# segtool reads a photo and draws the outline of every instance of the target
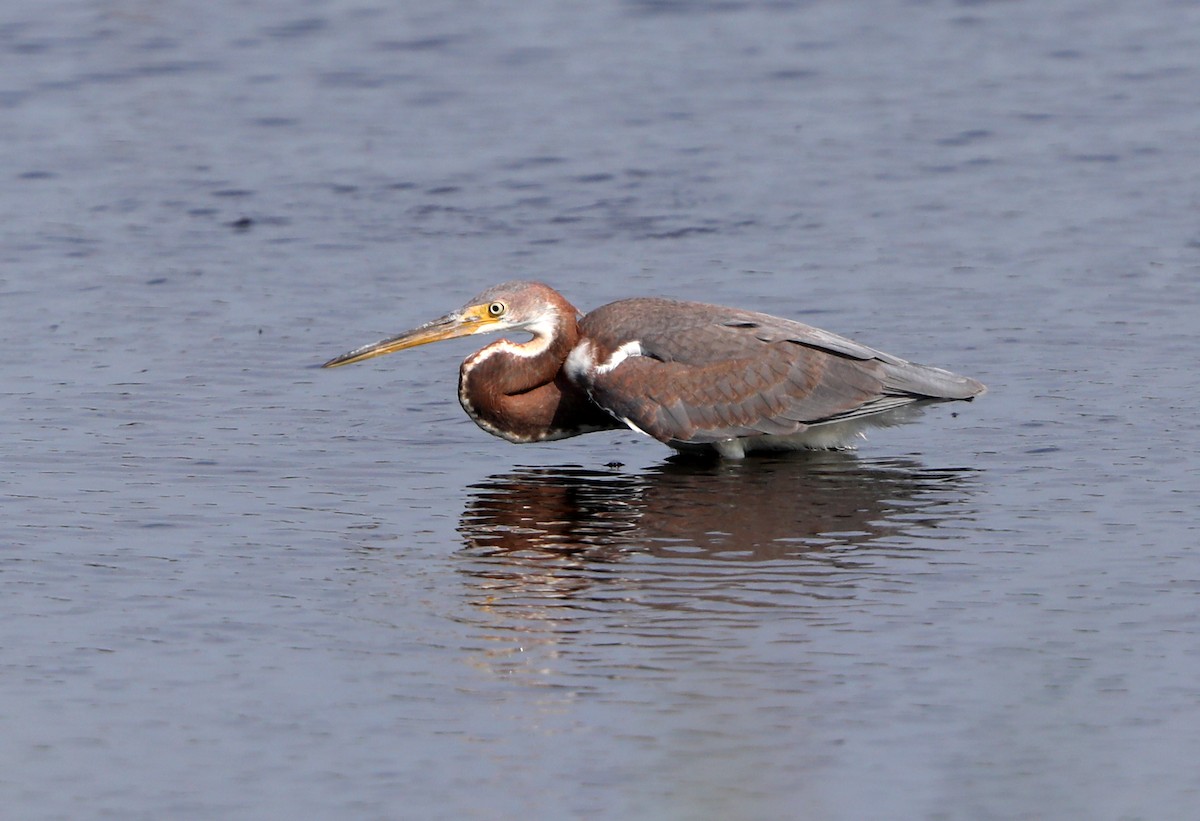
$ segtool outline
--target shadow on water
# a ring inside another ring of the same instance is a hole
[[[823,598],[878,572],[886,558],[935,549],[945,521],[970,516],[963,500],[971,494],[974,470],[956,468],[932,469],[910,459],[865,460],[848,451],[820,453],[707,463],[675,459],[637,474],[565,466],[521,468],[475,484],[460,520],[463,569],[487,604],[557,598],[558,604],[587,607],[591,597],[657,584],[690,588],[681,600],[693,609],[706,599],[757,605],[783,603],[763,587],[781,583]]]

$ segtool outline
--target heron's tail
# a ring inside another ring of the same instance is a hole
[[[939,368],[910,362],[887,363],[883,385],[888,393],[905,394],[922,398],[952,400],[970,400],[986,391],[986,386],[977,380]]]

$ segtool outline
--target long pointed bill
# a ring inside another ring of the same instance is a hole
[[[438,341],[461,337],[496,329],[498,322],[487,315],[486,305],[448,314],[404,333],[369,344],[329,360],[321,367],[330,368],[358,362],[371,358]]]

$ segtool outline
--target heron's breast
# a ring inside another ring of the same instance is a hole
[[[569,379],[577,385],[588,385],[597,377],[611,372],[629,358],[643,356],[644,354],[641,342],[635,339],[623,343],[612,349],[607,349],[593,339],[583,339],[568,355],[564,368]]]

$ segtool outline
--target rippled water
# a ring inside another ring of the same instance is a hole
[[[329,818],[1148,819],[1189,817],[1200,798],[1200,648],[1195,306],[1200,299],[1200,10],[1193,3],[649,2],[478,4],[63,2],[0,9],[0,175],[0,432],[0,805],[11,818]],[[687,461],[629,431],[517,448],[476,430],[454,402],[453,375],[471,343],[450,343],[332,372],[314,367],[334,354],[441,314],[487,284],[517,276],[549,280],[584,310],[630,294],[694,297],[803,319],[897,354],[981,378],[991,391],[973,404],[933,409],[911,427],[878,431],[859,451],[712,463]]]

